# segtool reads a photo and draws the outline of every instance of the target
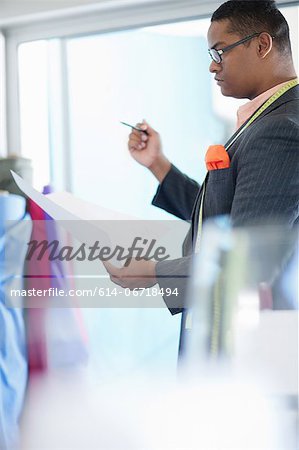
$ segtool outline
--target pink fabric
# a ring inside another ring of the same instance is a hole
[[[35,372],[43,372],[51,369],[52,362],[55,366],[67,364],[78,365],[87,363],[88,355],[87,346],[88,338],[81,310],[66,304],[64,310],[53,308],[50,315],[48,309],[51,299],[46,296],[40,297],[30,297],[30,306],[27,310],[27,341],[29,368],[30,373]],[[75,288],[75,286],[68,286],[69,280],[64,277],[66,268],[58,261],[49,261],[49,249],[39,261],[34,255],[27,263],[26,281],[27,289],[37,289],[46,290],[53,286],[62,289],[70,287]],[[31,239],[39,241],[57,239],[56,227],[55,223],[39,206],[29,199],[28,208],[33,224]],[[60,343],[56,330],[55,318],[64,321],[65,329],[65,334]],[[50,359],[51,348],[55,355],[56,361]],[[68,272],[73,272],[70,263],[68,263]],[[74,328],[77,332],[74,336]],[[48,325],[46,333],[46,322]],[[71,330],[68,337],[68,330]]]
[[[250,101],[240,107],[239,108],[237,112],[237,129],[238,129],[251,117],[253,113],[259,109],[272,95],[282,87],[288,83],[290,82],[288,81],[283,83],[282,83],[266,91]]]
[[[45,303],[46,299],[38,296],[37,301],[32,302],[30,307],[27,310],[27,337],[28,357],[29,369],[30,373],[38,371],[45,371],[48,365],[47,356],[47,350],[45,330]],[[51,281],[49,276],[50,270],[50,265],[47,252],[40,262],[33,258],[27,264],[27,274],[26,281],[27,289],[47,289],[51,287]],[[31,238],[40,241],[47,238],[47,234],[45,218],[45,214],[43,210],[30,199],[28,201],[28,209],[31,216],[33,225]]]

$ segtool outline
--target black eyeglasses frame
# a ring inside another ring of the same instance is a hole
[[[222,54],[236,47],[237,46],[242,44],[260,35],[262,33],[260,32],[256,32],[255,34],[249,35],[238,41],[228,46],[218,50],[214,48],[208,49],[209,55],[210,53],[211,58],[215,63],[220,64],[222,61]],[[216,57],[215,59],[215,54],[217,54],[218,58]]]

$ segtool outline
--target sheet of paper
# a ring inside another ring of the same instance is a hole
[[[81,199],[68,192],[58,192],[49,194],[46,197],[55,203],[55,205],[60,206],[79,218],[85,220],[142,220],[139,218],[131,216],[99,206]]]
[[[58,203],[55,202],[47,196],[40,193],[13,171],[11,171],[13,177],[16,183],[22,192],[31,199],[60,225],[74,237],[80,241],[88,244],[93,245],[95,241],[99,241],[102,246],[110,244],[110,240],[105,231],[98,226],[97,222],[89,220],[84,221],[84,227],[82,223],[83,215],[83,209],[81,214],[80,211],[80,207],[73,196],[71,194],[63,193],[61,197],[57,194],[55,198]],[[100,214],[98,211],[97,218],[99,219]]]
[[[143,220],[104,208],[82,200],[67,192],[56,193],[45,195],[40,193],[13,171],[11,172],[16,183],[23,193],[30,198],[60,225],[79,241],[91,245],[97,240],[101,246],[108,245],[120,245],[127,248],[133,241],[137,237],[148,240],[158,239],[169,232],[170,228],[174,228],[176,221],[147,221]]]
[[[139,218],[127,215],[93,204],[76,197],[72,194],[68,192],[61,192],[44,195],[37,191],[28,183],[19,176],[15,172],[11,171],[15,181],[18,186],[22,191],[25,194],[37,204],[55,220],[124,220],[142,220]]]

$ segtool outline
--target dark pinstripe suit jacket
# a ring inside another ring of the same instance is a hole
[[[210,171],[207,176],[204,200],[203,219],[220,215],[230,215],[233,226],[238,226],[277,221],[293,226],[299,223],[299,86],[295,86],[278,99],[247,128],[228,150],[231,162],[228,169]],[[172,314],[179,312],[183,306],[187,281],[184,277],[188,274],[191,261],[192,245],[197,232],[199,211],[202,189],[197,183],[186,176],[173,166],[171,170],[158,188],[153,204],[185,220],[192,220],[192,225],[184,245],[183,258],[171,261],[158,262],[156,271],[160,287],[178,287],[179,293],[177,297],[169,296],[164,299]],[[235,134],[226,145],[233,139]]]

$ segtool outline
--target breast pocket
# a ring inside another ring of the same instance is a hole
[[[230,212],[234,194],[234,184],[233,171],[231,167],[227,169],[222,169],[211,171],[209,172],[205,195],[205,217],[227,214],[230,214]]]
[[[219,182],[222,180],[229,180],[232,176],[232,169],[231,167],[229,168],[214,170],[210,171],[209,173],[208,182],[210,183],[214,183]]]

